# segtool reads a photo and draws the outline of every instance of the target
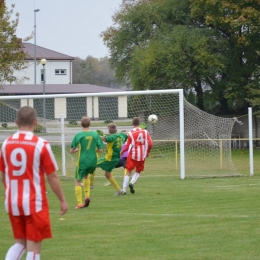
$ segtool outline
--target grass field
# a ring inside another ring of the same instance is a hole
[[[61,178],[62,185],[69,204],[69,210],[67,214],[61,217],[58,215],[59,205],[55,196],[52,192],[48,193],[53,235],[53,239],[43,241],[41,259],[68,260],[97,259],[118,260],[166,260],[179,259],[224,260],[228,259],[247,260],[259,259],[260,254],[259,199],[260,176],[258,167],[259,151],[255,151],[255,177],[240,177],[193,179],[180,180],[167,171],[151,174],[147,171],[140,177],[136,186],[136,193],[113,197],[114,192],[112,187],[105,187],[106,180],[102,172],[98,169],[94,188],[91,194],[91,203],[89,207],[81,210],[75,210],[74,182],[72,178]],[[0,259],[4,259],[5,253],[13,242],[9,221],[2,202],[0,209],[1,220],[0,225]],[[248,151],[236,150],[232,153],[235,166],[248,170]],[[121,186],[123,180],[122,169],[117,169],[114,174]],[[0,184],[0,194],[3,194],[3,188]]]

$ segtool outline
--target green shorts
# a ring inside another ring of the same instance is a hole
[[[86,176],[89,174],[93,174],[96,168],[94,167],[90,167],[86,169],[81,169],[77,167],[76,166],[75,175],[75,180],[76,178],[79,182],[80,181]]]
[[[99,158],[97,162],[97,168],[99,167],[107,172],[111,172],[117,165],[119,161],[119,159],[114,160],[110,161],[107,161],[104,156],[103,158]]]

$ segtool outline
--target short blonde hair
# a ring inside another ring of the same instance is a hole
[[[110,134],[113,134],[117,132],[117,129],[115,124],[113,123],[109,123],[107,126]]]

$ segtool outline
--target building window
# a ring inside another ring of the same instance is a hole
[[[67,73],[66,69],[55,69],[55,75],[66,75]]]

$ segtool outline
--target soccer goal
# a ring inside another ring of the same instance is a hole
[[[101,130],[107,134],[107,123],[114,122],[117,126],[118,131],[130,131],[132,118],[138,116],[141,120],[142,124],[151,134],[153,141],[152,151],[146,161],[145,172],[149,175],[170,175],[178,176],[182,179],[189,177],[233,176],[240,175],[233,166],[231,150],[231,132],[236,119],[218,117],[202,111],[185,100],[182,89],[172,90],[124,91],[119,92],[74,94],[15,96],[0,96],[0,123],[0,143],[11,133],[17,130],[14,121],[17,109],[28,104],[36,109],[39,123],[36,129],[37,134],[48,140],[51,144],[60,168],[60,174],[64,176],[74,176],[76,156],[69,153],[71,141],[76,132],[81,131],[80,120],[82,116],[88,116],[91,120],[91,127],[92,131]],[[158,118],[158,122],[154,124],[149,123],[148,116],[154,113]]]

